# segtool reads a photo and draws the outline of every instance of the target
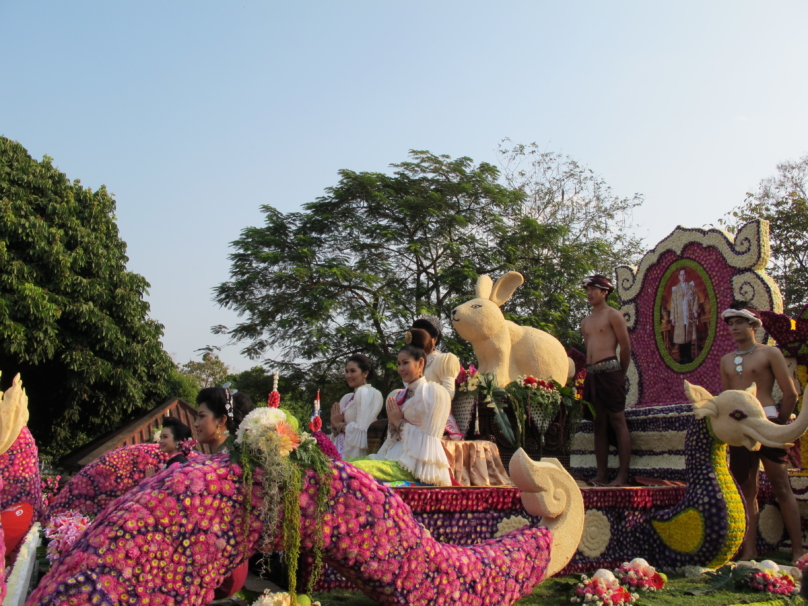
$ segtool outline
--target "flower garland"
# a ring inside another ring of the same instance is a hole
[[[616,606],[622,604],[633,604],[639,599],[639,595],[628,591],[625,587],[621,586],[619,581],[611,571],[604,569],[600,569],[590,578],[585,575],[581,575],[581,581],[574,590],[574,596],[569,600],[573,603],[584,603],[596,606]]]
[[[319,440],[304,432],[298,433],[287,421],[287,414],[281,408],[261,407],[250,412],[239,426],[234,440],[228,446],[232,461],[240,463],[243,469],[243,481],[245,488],[251,486],[256,468],[262,469],[263,502],[259,513],[263,524],[262,551],[268,551],[273,544],[283,508],[283,546],[289,569],[289,593],[293,600],[296,595],[297,565],[301,546],[301,518],[300,514],[301,492],[306,474],[311,471],[317,478],[315,539],[313,547],[314,557],[313,571],[309,581],[309,590],[314,586],[322,569],[323,534],[321,527],[330,488],[331,469],[329,456],[319,447]],[[246,521],[250,519],[252,503],[248,500]],[[249,522],[245,522],[245,534],[249,532]]]
[[[653,592],[663,588],[665,586],[667,579],[665,575],[657,572],[654,567],[650,566],[647,561],[641,558],[636,558],[629,562],[624,562],[620,567],[615,570],[615,575],[620,582],[622,584],[633,590],[646,591]]]
[[[51,518],[45,527],[44,532],[45,537],[49,540],[46,557],[52,563],[58,559],[71,548],[73,544],[89,525],[92,518],[75,511],[68,511],[57,515]]]

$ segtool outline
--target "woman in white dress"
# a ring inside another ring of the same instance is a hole
[[[354,354],[348,359],[345,369],[345,379],[348,385],[353,391],[343,396],[339,403],[332,404],[330,416],[332,429],[331,438],[343,459],[366,456],[368,454],[367,431],[369,425],[375,421],[383,405],[383,398],[381,393],[367,382],[373,377],[373,364],[367,356],[360,354]]]
[[[454,397],[456,386],[456,379],[459,373],[461,366],[459,359],[453,353],[436,351],[442,334],[437,317],[423,317],[414,321],[412,327],[426,331],[431,341],[425,345],[425,351],[427,355],[424,376],[428,381],[442,385],[448,391],[450,402]],[[450,413],[445,430],[450,440],[462,440],[463,436],[457,423]]]
[[[353,463],[381,479],[406,479],[395,467],[405,470],[417,480],[430,485],[452,486],[448,460],[441,444],[441,440],[451,408],[451,402],[448,391],[440,384],[427,381],[424,375],[426,360],[424,347],[432,343],[427,331],[415,328],[407,333],[408,344],[399,351],[397,361],[398,371],[405,385],[404,389],[393,391],[387,401],[388,437],[377,454],[370,455],[366,460]]]

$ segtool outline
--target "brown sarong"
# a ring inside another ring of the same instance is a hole
[[[603,408],[612,413],[625,411],[626,391],[626,378],[617,358],[613,356],[588,366],[583,389],[583,399],[593,405],[594,409]]]

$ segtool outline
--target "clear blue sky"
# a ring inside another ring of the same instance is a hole
[[[808,154],[807,2],[395,2],[148,2],[2,0],[0,8],[0,133],[22,143],[36,159],[49,154],[68,176],[94,188],[104,183],[117,196],[120,233],[128,244],[129,268],[150,280],[152,316],[165,325],[165,347],[181,362],[191,358],[198,347],[225,342],[208,331],[212,325],[235,323],[236,316],[211,302],[211,288],[229,277],[228,246],[244,227],[262,222],[261,203],[292,212],[336,182],[338,168],[381,171],[413,148],[495,162],[494,148],[503,136],[567,154],[595,170],[621,195],[643,192],[647,203],[634,216],[650,246],[678,225],[699,226],[716,222],[781,161]],[[253,365],[230,346],[221,356],[240,371]]]

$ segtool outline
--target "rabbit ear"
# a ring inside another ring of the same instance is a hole
[[[489,298],[493,302],[499,306],[501,306],[511,298],[516,289],[524,283],[524,279],[521,273],[511,271],[504,275],[497,281]]]
[[[491,293],[493,282],[489,275],[481,275],[478,279],[476,285],[476,297],[479,298],[488,299]]]

